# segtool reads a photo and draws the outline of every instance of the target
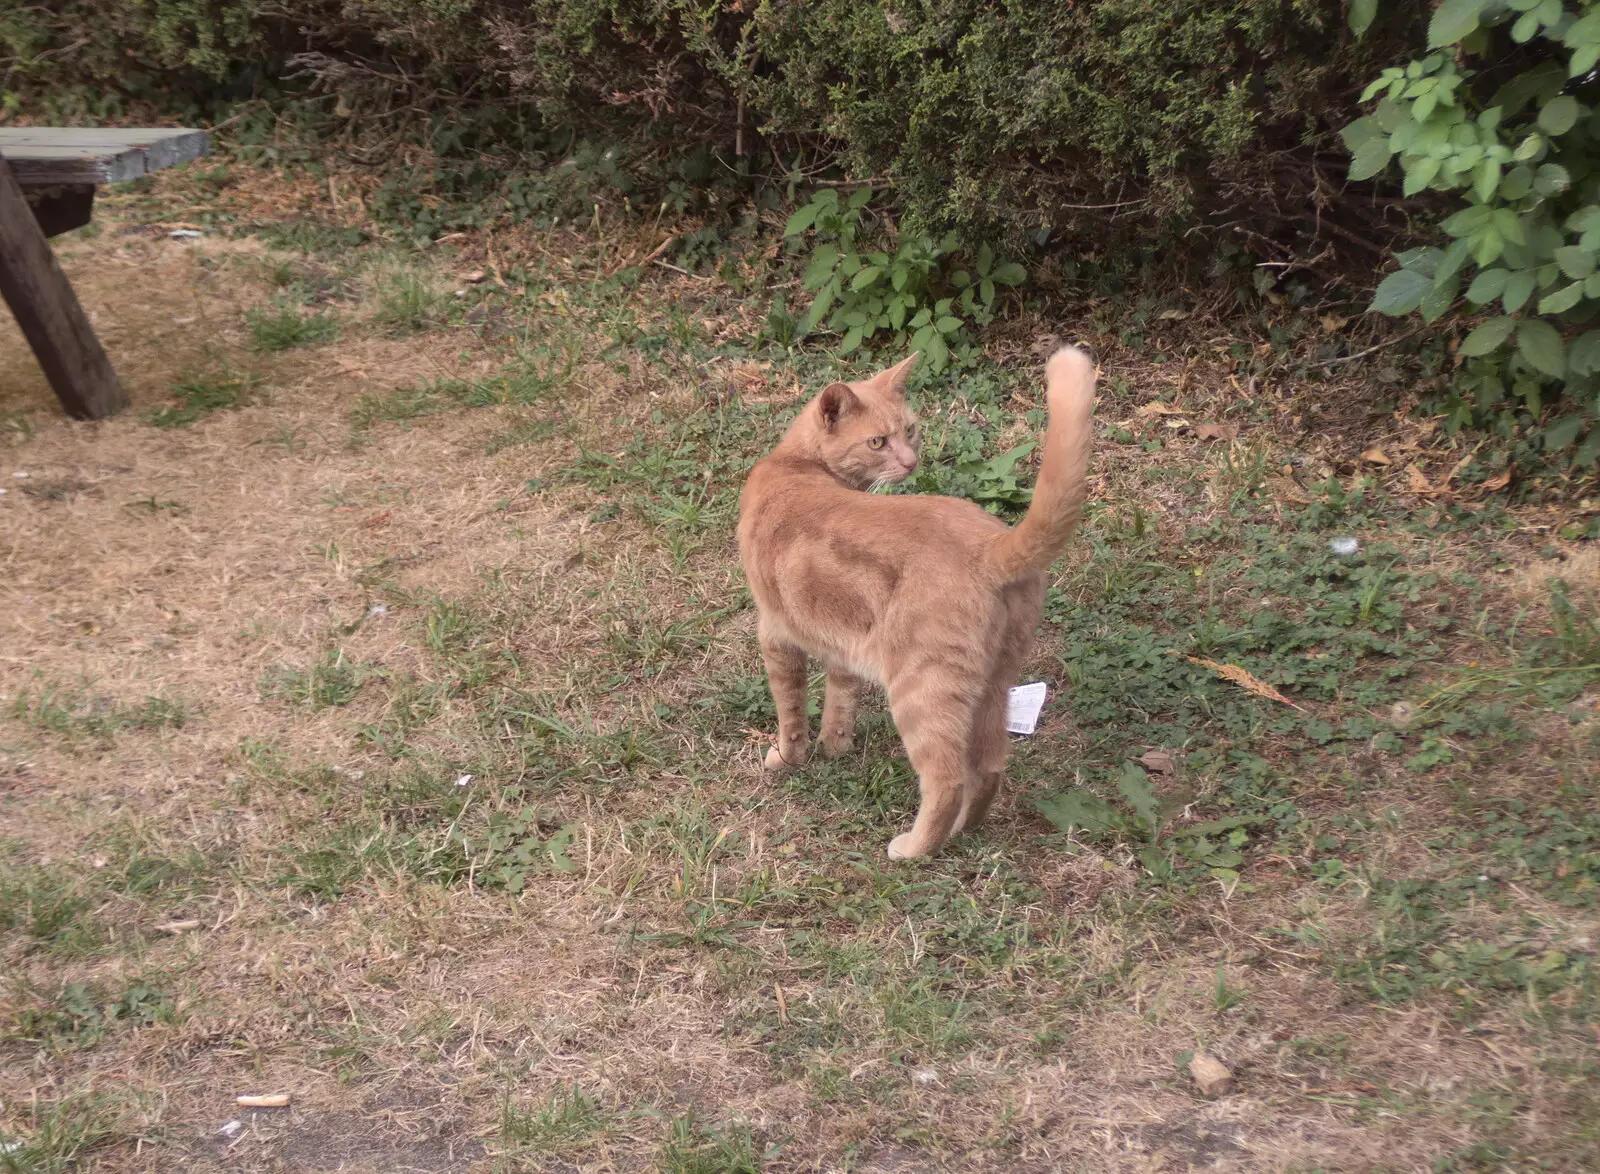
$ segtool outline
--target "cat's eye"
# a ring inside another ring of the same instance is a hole
[[[873,450],[881,450],[886,443],[887,438],[884,436],[874,436],[869,439],[867,443],[869,448]]]
[[[907,441],[913,444],[916,440],[918,429],[916,423],[909,423],[905,429]]]

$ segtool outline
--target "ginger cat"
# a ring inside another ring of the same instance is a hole
[[[894,859],[936,854],[953,832],[973,828],[984,818],[996,794],[1010,745],[1004,722],[1008,694],[1041,617],[1046,569],[1068,543],[1083,510],[1096,370],[1082,351],[1068,347],[1051,356],[1046,368],[1049,423],[1037,486],[1026,517],[1013,529],[969,501],[939,496],[879,496],[867,492],[874,484],[902,482],[918,464],[916,422],[905,401],[906,382],[918,354],[864,382],[831,384],[808,404],[770,455],[755,465],[742,492],[738,536],[742,560],[759,612],[759,639],[779,719],[778,744],[765,755],[768,771],[803,765],[812,750],[806,708],[808,655],[824,661],[828,675],[819,742],[824,755],[836,756],[852,746],[858,689],[869,681],[885,686],[892,716],[919,778],[920,806],[912,829],[892,839],[887,852]]]

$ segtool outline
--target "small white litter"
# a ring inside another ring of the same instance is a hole
[[[938,1073],[933,1069],[924,1068],[916,1071],[913,1076],[913,1080],[920,1085],[930,1085],[938,1082]]]
[[[1329,548],[1334,554],[1347,557],[1356,554],[1359,549],[1359,541],[1353,537],[1340,537],[1331,539],[1329,543]]]
[[[471,774],[462,774],[456,780],[455,785],[458,787],[467,787],[473,780],[474,776]]]
[[[1009,689],[1006,717],[1006,730],[1014,734],[1031,735],[1036,730],[1039,716],[1047,695],[1047,685],[1043,682],[1032,682]]]
[[[23,479],[30,478],[32,474],[26,471],[16,471],[11,475],[16,479]]]
[[[382,603],[375,603],[369,607],[367,614],[371,617],[382,617],[388,615],[388,609],[386,605]]]
[[[232,1119],[222,1125],[217,1132],[224,1137],[232,1138],[238,1135],[244,1129],[244,1125],[242,1121],[237,1119]]]
[[[204,234],[198,230],[180,228],[170,231],[168,235],[173,239],[193,239],[201,237]]]

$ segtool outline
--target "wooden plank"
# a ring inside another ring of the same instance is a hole
[[[9,162],[17,182],[24,186],[70,183],[109,183],[127,180],[196,159],[209,151],[208,133],[188,128],[98,128],[0,127],[0,156]]]
[[[128,397],[6,162],[0,158],[0,290],[68,414],[80,418],[103,418],[128,407]]]
[[[96,187],[84,184],[23,189],[34,216],[47,239],[88,224],[91,220]]]

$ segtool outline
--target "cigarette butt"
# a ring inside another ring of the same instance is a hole
[[[155,927],[158,932],[176,934],[193,930],[200,928],[202,923],[194,918],[189,920],[177,920],[161,924]]]
[[[265,1108],[287,1107],[291,1099],[288,1094],[270,1094],[268,1095],[242,1095],[236,1097],[236,1104],[246,1107]]]

